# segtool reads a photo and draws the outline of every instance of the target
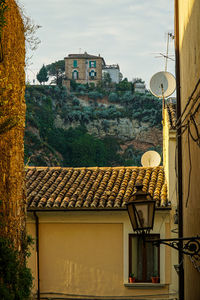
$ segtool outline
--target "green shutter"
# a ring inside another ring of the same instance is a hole
[[[77,60],[74,60],[73,63],[73,67],[77,67]]]
[[[92,68],[96,68],[96,61],[89,61],[89,67]]]

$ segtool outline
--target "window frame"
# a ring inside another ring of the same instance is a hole
[[[128,268],[129,274],[133,273],[132,266],[133,259],[132,256],[132,237],[142,238],[142,237],[136,234],[129,234],[128,243],[129,243],[128,250],[129,248],[128,264]],[[142,283],[149,283],[152,281],[145,278],[146,276],[147,264],[146,265],[147,257],[143,257],[142,260],[143,269],[142,270],[142,275],[143,279],[141,280],[138,280],[136,277],[136,281]],[[158,248],[158,276],[160,280],[160,246],[154,246]],[[154,237],[154,239],[160,239],[160,234],[155,233],[151,233],[147,238],[147,239],[151,237],[151,238]],[[145,250],[145,246],[142,244],[143,245],[142,249],[143,251]],[[144,277],[145,279],[144,281]]]
[[[77,60],[73,60],[73,67],[76,68],[78,67],[78,61]]]
[[[93,61],[89,61],[89,67],[92,68],[96,68],[96,61],[95,60]]]
[[[79,78],[79,72],[77,70],[73,70],[72,73],[72,79],[74,80],[78,80]],[[74,75],[75,73],[77,77],[75,78],[74,79]]]
[[[97,76],[96,77],[97,72],[96,74],[95,70],[91,70],[89,73],[90,78],[91,80],[95,80]]]

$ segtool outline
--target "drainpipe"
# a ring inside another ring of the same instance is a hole
[[[36,232],[36,245],[37,261],[37,280],[38,284],[37,291],[37,299],[40,300],[40,272],[39,255],[39,221],[38,216],[35,211],[34,214],[33,212],[35,218]]]
[[[178,167],[177,165],[178,173],[178,220],[179,238],[183,238],[183,196],[182,173],[182,145],[181,128],[177,128],[177,145],[178,157],[177,161]],[[176,72],[176,82],[177,86],[176,90],[177,96],[177,104],[176,108],[177,112],[177,121],[181,115],[181,99],[180,88],[181,90],[180,83],[180,59],[179,36],[179,0],[175,0],[175,42]],[[179,299],[184,300],[184,274],[183,259],[183,255],[184,254],[179,251]],[[180,246],[183,247],[183,242],[180,242]]]

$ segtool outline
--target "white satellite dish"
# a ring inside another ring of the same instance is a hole
[[[153,95],[159,98],[165,97],[164,98],[168,97],[172,94],[173,94],[176,88],[176,82],[175,78],[171,73],[167,72],[158,72],[151,77],[150,82],[150,90]]]
[[[160,165],[161,159],[161,158],[158,152],[154,151],[148,151],[143,154],[141,159],[141,163],[143,167],[155,167]]]

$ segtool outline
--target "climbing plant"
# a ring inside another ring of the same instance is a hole
[[[0,3],[0,62],[4,61],[3,60],[3,52],[2,37],[3,27],[5,26],[6,22],[4,14],[6,10],[8,7],[7,3],[6,5],[6,0],[1,0]]]
[[[0,236],[0,299],[9,300],[22,300],[29,299],[31,292],[32,283],[32,279],[31,270],[27,267],[26,263],[26,259],[30,254],[28,246],[32,243],[32,239],[28,236],[24,237],[22,245],[23,255],[23,260],[20,256],[20,254],[15,248],[12,241],[8,238]]]

